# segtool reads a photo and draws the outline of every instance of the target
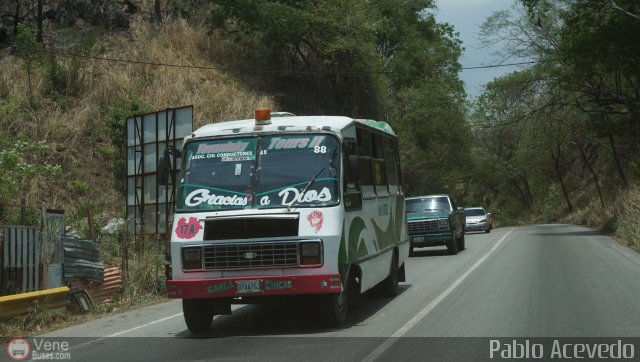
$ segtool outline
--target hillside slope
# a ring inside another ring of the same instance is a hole
[[[92,209],[99,227],[112,217],[123,217],[125,200],[122,174],[125,136],[125,118],[134,114],[190,105],[194,105],[194,128],[215,121],[249,117],[256,107],[277,108],[270,97],[242,87],[232,76],[215,69],[215,37],[207,35],[203,27],[191,25],[181,19],[164,22],[157,27],[142,16],[132,17],[128,31],[98,33],[98,29],[80,23],[49,35],[52,39],[47,52],[34,52],[31,73],[31,102],[29,95],[29,77],[27,57],[5,49],[0,56],[0,144],[7,149],[17,138],[28,142],[45,141],[49,149],[40,159],[24,155],[24,159],[36,164],[46,162],[62,166],[60,177],[41,177],[23,180],[20,191],[1,201],[7,218],[11,218],[23,197],[29,207],[46,207],[66,210],[71,219],[82,222],[87,210]]]

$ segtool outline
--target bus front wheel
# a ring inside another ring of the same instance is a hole
[[[321,306],[323,314],[324,319],[327,325],[331,327],[335,327],[339,326],[344,323],[347,317],[348,311],[348,302],[347,293],[348,292],[344,291],[338,294],[333,294],[325,295]]]
[[[182,303],[184,318],[188,328],[193,333],[204,333],[209,330],[212,322],[214,313],[210,305],[208,304],[206,299],[183,299]]]

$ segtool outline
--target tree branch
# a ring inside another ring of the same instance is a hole
[[[627,11],[616,4],[614,0],[611,0],[612,7],[615,9],[620,11],[629,16],[640,20],[640,16],[637,15]]]

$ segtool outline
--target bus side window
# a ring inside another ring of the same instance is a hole
[[[359,168],[357,162],[357,154],[356,145],[355,141],[348,140],[343,143],[343,158],[345,174],[344,175],[344,188],[345,192],[360,192],[359,173]],[[356,162],[354,165],[354,159]]]
[[[389,195],[387,174],[384,152],[384,141],[386,137],[384,137],[380,134],[372,133],[373,147],[373,172],[376,195],[379,197],[386,197]]]
[[[369,131],[361,128],[357,128],[357,135],[358,153],[360,169],[360,183],[363,199],[371,198],[375,198],[374,184],[371,151],[371,135]]]
[[[385,138],[384,143],[384,155],[386,166],[389,189],[390,194],[395,195],[399,193],[398,170],[396,159],[395,144],[394,140],[389,138]]]
[[[397,140],[393,140],[392,144],[394,149],[395,156],[396,162],[396,171],[398,179],[398,188],[399,194],[404,195],[403,182],[403,177],[401,169],[400,160],[399,149],[398,145]]]
[[[343,198],[346,210],[348,211],[361,209],[362,205],[362,199],[360,183],[360,168],[357,148],[355,140],[346,140],[343,144],[343,153],[344,173],[343,178],[344,182],[343,187]]]

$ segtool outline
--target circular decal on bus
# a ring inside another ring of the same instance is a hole
[[[178,238],[185,239],[190,239],[194,237],[202,228],[199,221],[197,217],[190,217],[188,223],[185,217],[178,220],[176,230],[176,234]]]

